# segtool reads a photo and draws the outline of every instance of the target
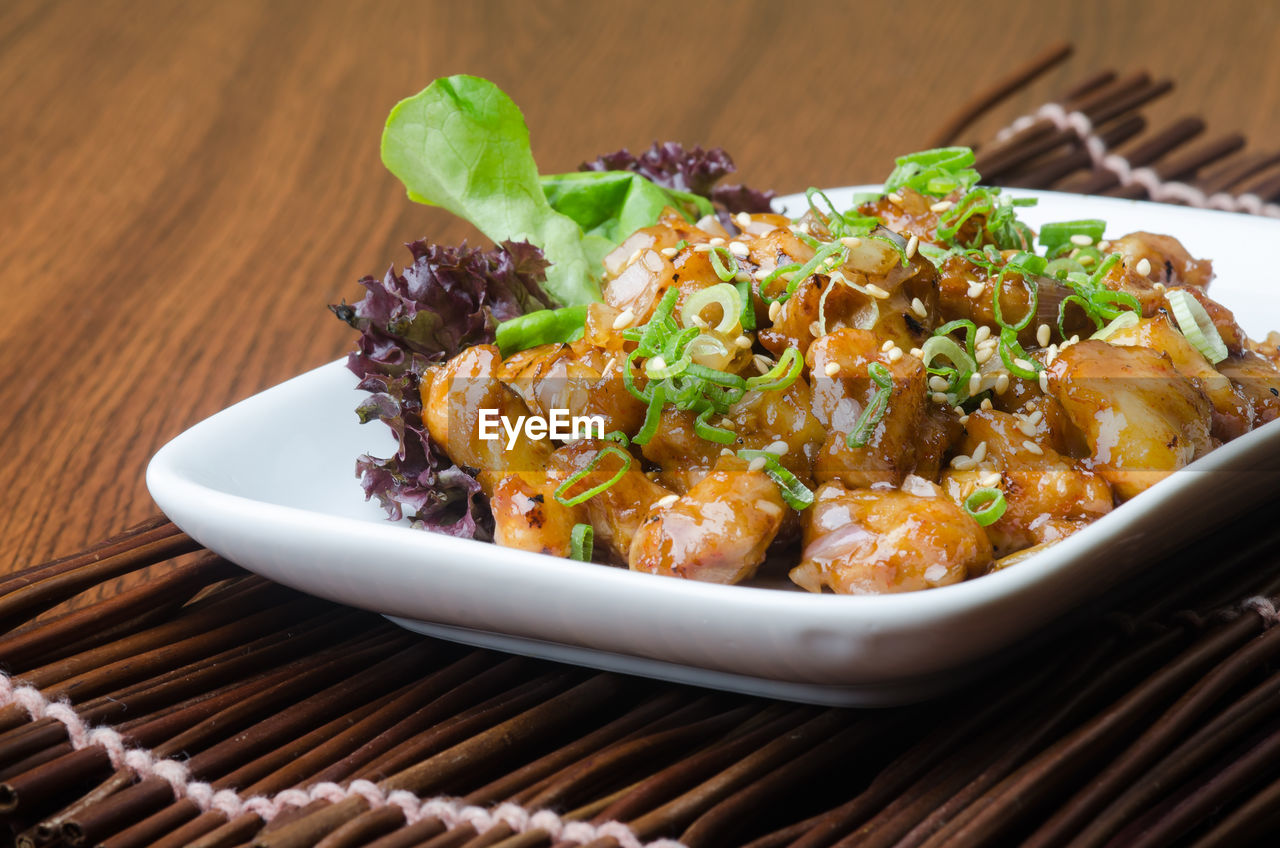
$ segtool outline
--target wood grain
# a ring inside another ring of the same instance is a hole
[[[1280,138],[1279,5],[1247,2],[1047,5],[1023,3],[696,4],[666,0],[607,4],[488,2],[48,2],[12,0],[0,5],[0,292],[6,305],[0,338],[6,369],[0,388],[0,572],[84,545],[155,511],[142,480],[147,459],[163,442],[220,408],[342,354],[352,337],[324,305],[360,295],[354,280],[407,256],[399,244],[420,236],[452,242],[475,234],[440,212],[411,204],[378,160],[378,133],[390,105],[440,75],[464,71],[493,78],[524,108],[543,171],[567,170],[603,151],[667,138],[727,147],[748,182],[785,191],[872,180],[885,174],[893,155],[925,143],[960,100],[1053,40],[1067,38],[1078,46],[1074,59],[1004,105],[988,122],[1004,122],[1101,66],[1174,78],[1177,93],[1147,111],[1155,127],[1194,111],[1218,132],[1241,131],[1263,150]]]

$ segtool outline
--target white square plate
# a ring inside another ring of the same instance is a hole
[[[698,583],[566,560],[435,534],[388,522],[378,505],[366,503],[352,468],[358,454],[390,455],[395,441],[383,425],[359,425],[353,410],[363,395],[342,362],[333,362],[239,403],[193,427],[158,451],[147,470],[147,483],[156,502],[177,525],[210,549],[264,576],[312,594],[385,614],[406,627],[442,638],[560,661],[765,696],[837,705],[884,705],[916,700],[968,679],[974,668],[1147,565],[1246,509],[1280,484],[1280,422],[1274,422],[1215,451],[1062,543],[1013,568],[956,585],[910,594],[851,597]],[[1013,192],[1041,200],[1022,215],[1033,227],[1050,220],[1103,218],[1112,237],[1139,229],[1176,235],[1195,256],[1213,258],[1218,277],[1212,290],[1254,338],[1280,326],[1280,300],[1271,252],[1280,241],[1280,221],[1139,202],[1044,192]],[[857,188],[829,192],[840,209]]]

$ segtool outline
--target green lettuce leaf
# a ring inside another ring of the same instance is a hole
[[[674,207],[692,221],[715,211],[707,199],[689,193],[660,187],[640,174],[618,171],[587,171],[541,177],[541,186],[552,208],[577,222],[585,234],[603,237],[613,245],[619,244],[638,229],[653,225],[665,207]]]
[[[551,264],[545,282],[547,293],[564,305],[585,304],[600,298],[596,261],[608,250],[605,238],[585,236],[576,220],[553,209],[544,194],[530,146],[528,129],[519,108],[494,84],[478,77],[460,75],[436,80],[423,91],[398,103],[388,116],[381,144],[382,161],[405,185],[411,200],[444,208],[469,221],[494,242],[526,240],[540,247]]]

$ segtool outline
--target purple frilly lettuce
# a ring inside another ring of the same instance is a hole
[[[368,500],[376,497],[391,519],[409,518],[415,526],[464,538],[492,539],[492,515],[472,470],[454,466],[424,428],[419,388],[427,369],[471,345],[493,342],[496,324],[525,312],[554,305],[540,289],[547,264],[538,248],[525,243],[506,242],[494,251],[433,245],[420,241],[408,245],[414,260],[399,274],[390,268],[381,281],[369,276],[360,281],[367,293],[358,303],[330,306],[337,316],[361,333],[357,347],[348,357],[348,368],[360,378],[359,388],[371,393],[355,410],[363,423],[380,419],[394,432],[400,448],[389,458],[360,455],[355,466]]]

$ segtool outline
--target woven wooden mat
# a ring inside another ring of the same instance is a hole
[[[624,846],[674,839],[692,848],[723,846],[1118,846],[1274,844],[1280,817],[1280,629],[1273,626],[1280,574],[1274,502],[1162,564],[1005,668],[958,693],[910,708],[876,711],[821,709],[728,695],[467,649],[409,634],[375,616],[322,602],[248,574],[199,547],[160,517],[83,552],[0,579],[0,766],[0,819],[19,845],[214,846]],[[1085,136],[1035,116],[981,151],[986,166],[1010,183],[1044,185],[1091,180],[1088,190],[1133,193],[1133,185],[1098,167]],[[1133,138],[1135,110],[1167,85],[1102,73],[1058,100],[1090,117],[1089,134]],[[1225,156],[1186,155],[1159,177],[1195,181],[1207,192],[1251,187],[1270,201],[1264,156],[1222,164]],[[1061,51],[1037,58],[951,120],[940,142],[956,136],[982,112],[1062,58]],[[1156,167],[1187,138],[1188,125],[1127,156]],[[1239,178],[1198,172],[1215,163]]]

